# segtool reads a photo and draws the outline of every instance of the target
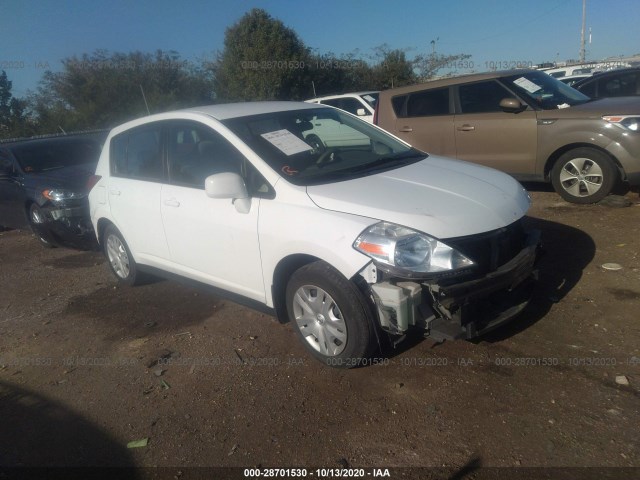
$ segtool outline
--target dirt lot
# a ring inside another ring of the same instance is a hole
[[[438,345],[422,339],[386,356],[379,365],[347,371],[328,368],[309,358],[290,327],[277,324],[276,319],[167,280],[132,289],[116,287],[100,253],[42,248],[28,232],[0,232],[0,466],[161,466],[174,478],[187,478],[193,467],[302,467],[320,477],[315,468],[367,468],[390,468],[391,478],[405,478],[408,471],[396,467],[440,467],[446,470],[419,470],[421,478],[476,478],[476,467],[607,467],[590,473],[602,478],[639,478],[640,469],[617,469],[608,467],[639,467],[640,383],[640,205],[637,192],[626,195],[634,203],[627,208],[570,205],[549,191],[534,191],[530,223],[542,230],[546,255],[542,258],[540,284],[531,306],[516,322],[477,342],[448,342]],[[553,469],[546,478],[576,478],[588,471]],[[525,471],[538,479],[541,471],[495,469],[496,478],[511,478]],[[148,439],[146,447],[127,448],[128,441]],[[605,263],[618,263],[622,270],[605,270]],[[219,470],[208,478],[223,478]]]

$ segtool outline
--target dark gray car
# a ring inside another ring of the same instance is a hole
[[[70,135],[0,143],[0,226],[11,228],[31,228],[44,246],[64,245],[87,249],[96,246],[95,236],[89,217],[87,193],[88,189],[87,183],[94,173],[106,132],[86,135]]]

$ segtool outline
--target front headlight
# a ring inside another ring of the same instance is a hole
[[[425,274],[447,272],[463,269],[474,265],[473,261],[454,249],[432,237],[405,227],[386,222],[380,222],[370,227],[360,234],[353,245],[355,249],[370,257],[383,266],[388,266],[403,272],[408,272],[416,274]]]
[[[611,114],[610,116],[603,116],[602,118],[607,121],[623,128],[631,131],[636,132],[640,131],[640,116],[634,115],[620,115],[616,116]]]
[[[56,202],[83,198],[87,194],[72,191],[64,189],[47,189],[42,191],[42,195],[49,200]]]

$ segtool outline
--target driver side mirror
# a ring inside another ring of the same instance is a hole
[[[239,213],[249,213],[251,205],[251,199],[248,194],[246,186],[243,179],[239,174],[231,172],[223,172],[208,176],[205,180],[205,191],[208,197],[220,199],[232,199],[234,205]]]
[[[357,116],[365,116],[367,115],[367,111],[363,108],[360,108],[356,110]]]
[[[520,101],[515,98],[505,98],[500,101],[499,105],[502,110],[507,113],[518,113],[526,109],[526,105],[523,105]]]

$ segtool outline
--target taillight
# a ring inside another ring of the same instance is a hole
[[[96,185],[101,178],[101,176],[99,175],[92,175],[87,181],[87,192],[90,192],[92,188]]]

